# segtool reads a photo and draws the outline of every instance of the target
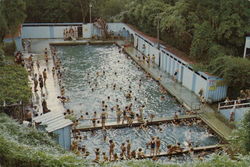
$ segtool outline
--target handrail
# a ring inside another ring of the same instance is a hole
[[[250,98],[248,99],[240,99],[240,103],[239,100],[235,100],[227,102],[222,102],[218,104],[218,110],[223,109],[235,108],[240,107],[250,106]]]

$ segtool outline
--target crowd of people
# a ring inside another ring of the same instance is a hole
[[[165,149],[162,150],[160,137],[153,136],[150,141],[145,144],[146,148],[139,147],[133,150],[129,140],[117,146],[118,142],[113,139],[107,137],[107,129],[102,129],[103,137],[104,142],[109,144],[109,152],[105,152],[104,149],[102,153],[100,148],[88,148],[90,149],[94,149],[95,157],[94,161],[99,161],[97,162],[106,161],[112,161],[132,159],[140,159],[149,157],[153,157],[153,159],[157,159],[157,156],[162,152],[167,153],[171,157],[172,154],[181,153],[185,150],[189,150],[193,154],[193,145],[190,139],[187,139],[185,147],[179,143],[167,145]],[[85,158],[89,156],[93,150],[87,151],[87,145],[80,145],[86,140],[88,140],[88,137],[80,132],[80,130],[76,130],[74,134],[72,145],[72,149],[76,154],[84,156]],[[191,119],[187,119],[179,120],[178,119],[168,122],[174,126],[178,125],[187,126],[191,126],[195,125],[204,126],[204,123],[200,119],[195,118]],[[147,130],[148,126],[145,121],[145,124],[142,124],[143,128],[141,126],[137,129]],[[163,132],[162,126],[158,125],[155,127],[160,131],[158,132]],[[91,130],[91,136],[95,136],[96,134],[95,130]],[[151,150],[149,154],[144,154],[147,149]],[[114,151],[116,147],[120,148],[118,152]],[[72,111],[69,110],[66,112],[71,115]],[[208,131],[209,135],[213,135],[213,133]],[[101,159],[101,153],[104,156]],[[109,157],[106,156],[109,155]],[[191,131],[190,134],[191,136]]]
[[[71,27],[64,29],[63,34],[64,40],[72,40],[72,36],[75,40],[76,39],[78,38],[78,28],[76,26],[74,27],[71,26]]]

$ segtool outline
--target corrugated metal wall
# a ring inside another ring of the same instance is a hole
[[[66,126],[66,127],[59,129],[53,132],[54,133],[58,135],[57,140],[57,141],[64,149],[69,150],[70,150],[71,144],[71,126]]]

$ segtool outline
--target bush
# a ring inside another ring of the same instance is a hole
[[[3,66],[4,64],[4,52],[0,46],[0,66]]]
[[[0,105],[2,105],[4,101],[8,104],[18,103],[22,100],[23,104],[28,104],[30,100],[31,96],[31,90],[29,86],[28,79],[28,74],[25,68],[19,65],[3,65],[5,66],[0,66]]]
[[[249,154],[250,152],[250,111],[246,113],[242,122],[241,123],[240,127],[234,131],[234,134],[231,141],[232,149],[235,152],[240,152],[244,154]]]
[[[16,46],[14,41],[10,43],[4,43],[4,45],[3,49],[6,56],[13,56],[15,51],[16,51]]]

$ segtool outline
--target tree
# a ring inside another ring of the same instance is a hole
[[[241,123],[240,127],[239,127],[234,131],[234,135],[232,136],[231,145],[232,143],[231,149],[236,152],[240,152],[244,154],[249,154],[250,152],[250,111],[248,111],[244,116],[244,118],[242,122]]]
[[[22,0],[2,0],[0,3],[2,7],[2,12],[1,12],[3,16],[8,29],[8,33],[11,33],[13,36],[17,30],[20,24],[23,23],[26,16],[25,12],[26,6],[24,1]]]
[[[229,56],[222,56],[224,57],[219,57],[211,61],[211,63],[209,66],[210,71],[214,74],[220,77],[224,78],[224,79],[228,86],[229,84],[234,90],[238,91],[240,89],[246,89],[250,87],[250,60]]]

